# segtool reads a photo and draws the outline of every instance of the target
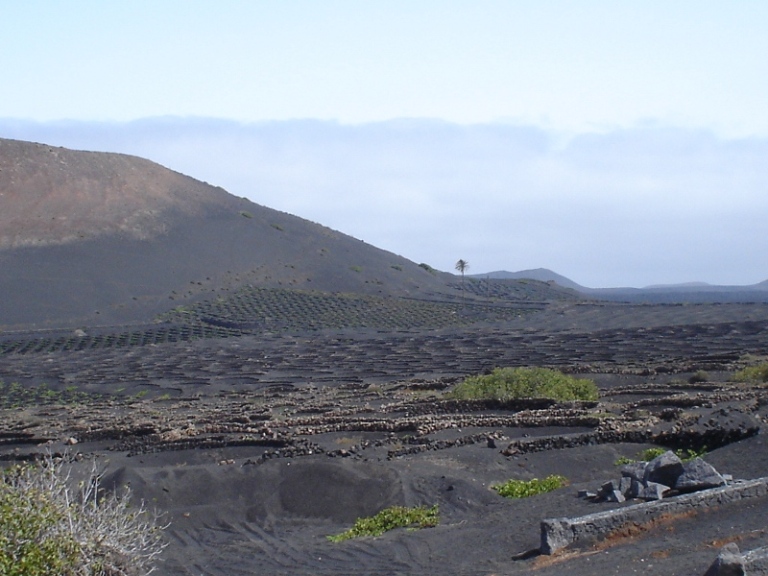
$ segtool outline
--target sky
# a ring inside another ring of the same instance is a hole
[[[716,284],[752,284],[768,279],[768,109],[768,2],[750,1],[438,0],[249,0],[89,0],[0,0],[0,136],[83,149],[137,154],[257,202],[320,223],[406,257],[450,272],[459,257],[470,263],[469,274],[545,267],[588,287],[635,286],[701,281]]]

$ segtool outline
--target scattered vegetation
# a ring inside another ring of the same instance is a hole
[[[429,265],[425,263],[420,263],[419,266],[421,268],[432,274],[436,274],[436,270],[432,267]]]
[[[155,561],[165,547],[162,538],[162,527],[157,524],[157,518],[147,513],[143,506],[132,508],[129,503],[130,493],[105,494],[100,489],[101,475],[93,468],[89,476],[73,489],[70,473],[61,460],[49,456],[39,465],[16,466],[0,473],[0,574],[7,576],[62,576],[151,574]]]
[[[616,460],[615,465],[623,465],[638,462],[648,462],[665,453],[669,449],[661,447],[652,447],[638,452],[635,459],[622,456]],[[705,446],[699,450],[691,449],[679,449],[674,452],[682,461],[689,461],[698,457],[702,457],[708,452]]]
[[[763,383],[768,382],[768,363],[762,363],[754,366],[750,366],[736,372],[730,379],[736,382],[751,383]]]
[[[595,383],[587,379],[578,379],[555,370],[540,368],[496,368],[490,374],[468,377],[447,394],[454,399],[492,399],[507,400],[519,398],[548,398],[565,401],[572,400],[597,400],[599,395],[598,389]]]
[[[240,211],[240,215],[244,217],[249,219],[253,218],[253,216],[250,212],[246,211]]]
[[[60,390],[50,389],[46,383],[35,386],[24,386],[16,382],[6,383],[0,379],[0,409],[59,404],[81,404],[103,398],[102,395],[81,391],[72,385]]]
[[[398,506],[389,507],[371,517],[359,518],[351,529],[337,535],[328,536],[328,541],[339,542],[350,539],[368,536],[378,536],[387,531],[403,527],[414,529],[433,527],[439,523],[439,507],[435,505],[431,507],[422,506],[413,508]]]
[[[243,335],[240,329],[204,323],[197,318],[190,309],[186,308],[180,311],[173,310],[162,317],[161,321],[172,318],[180,324],[164,325],[137,331],[92,335],[81,337],[71,336],[49,337],[15,340],[7,339],[0,342],[0,354],[21,354],[111,348],[193,340],[203,338],[224,338]]]
[[[710,378],[708,372],[702,370],[698,370],[689,378],[688,382],[691,384],[701,383],[704,382],[708,382]]]
[[[502,496],[508,498],[524,498],[533,496],[544,493],[550,492],[568,485],[568,480],[564,476],[556,475],[550,475],[543,479],[539,479],[535,478],[527,481],[511,479],[504,483],[490,487]]]

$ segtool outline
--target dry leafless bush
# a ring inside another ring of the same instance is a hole
[[[152,573],[157,559],[165,547],[158,515],[147,510],[143,504],[136,506],[130,502],[130,491],[108,492],[101,489],[102,474],[94,462],[83,480],[75,481],[72,466],[63,459],[48,455],[39,464],[19,466],[4,471],[0,476],[0,573],[11,576],[144,576]]]

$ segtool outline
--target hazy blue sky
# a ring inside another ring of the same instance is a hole
[[[768,81],[768,1],[436,1],[420,0],[205,1],[184,0],[0,1],[0,136],[96,150],[123,151],[144,156],[258,202],[317,221],[419,262],[449,271],[458,258],[469,260],[472,272],[548,267],[590,287],[699,281],[748,285],[768,278]]]

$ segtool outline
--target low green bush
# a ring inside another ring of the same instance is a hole
[[[12,477],[20,474],[21,470],[12,470],[0,484],[0,574],[7,576],[24,576],[33,574],[43,576],[65,576],[74,575],[80,551],[80,547],[76,540],[64,529],[65,516],[48,493],[37,488],[30,488],[22,491],[15,489],[14,484],[18,481]]]
[[[7,576],[99,576],[146,574],[152,573],[154,562],[166,545],[162,541],[162,527],[156,523],[157,518],[148,514],[143,506],[133,507],[129,505],[129,493],[104,493],[100,489],[100,475],[93,469],[88,477],[76,484],[61,461],[48,456],[40,465],[15,466],[0,472],[0,574]]]
[[[435,527],[439,522],[439,507],[435,505],[429,508],[424,506],[412,508],[399,506],[389,507],[371,517],[359,518],[352,528],[340,534],[326,537],[333,542],[339,542],[350,539],[367,536],[378,536],[387,531],[402,527],[419,528]]]
[[[449,392],[448,396],[455,399],[492,399],[507,400],[521,398],[548,398],[565,401],[572,400],[597,400],[599,396],[598,389],[595,383],[587,379],[578,379],[555,370],[536,368],[496,368],[490,374],[468,377]]]
[[[692,374],[688,380],[689,384],[694,384],[699,383],[708,382],[710,377],[707,371],[699,370]]]
[[[763,383],[768,382],[768,363],[764,363],[757,365],[747,367],[734,373],[730,379],[737,382],[752,383]]]
[[[661,447],[654,447],[639,451],[635,459],[622,456],[617,459],[615,465],[623,465],[638,462],[648,462],[665,453],[669,449]],[[693,449],[681,449],[675,450],[675,454],[683,461],[689,461],[706,454],[706,446],[699,450]]]
[[[568,481],[565,477],[558,475],[550,475],[543,479],[539,479],[535,478],[527,481],[511,479],[501,484],[491,486],[491,488],[498,492],[501,496],[508,498],[524,498],[533,496],[544,493],[550,492],[568,485]]]
[[[429,265],[425,263],[421,263],[420,262],[419,267],[434,275],[438,272],[437,271]]]

